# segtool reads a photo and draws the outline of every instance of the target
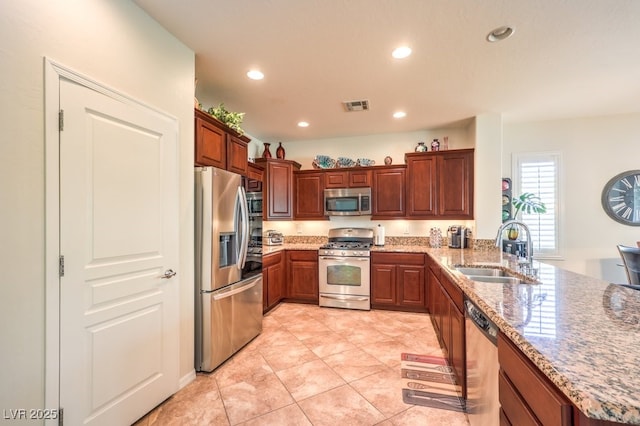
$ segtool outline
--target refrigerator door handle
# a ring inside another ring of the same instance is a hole
[[[219,300],[227,298],[239,293],[243,292],[249,289],[254,287],[257,283],[259,279],[254,279],[248,283],[239,287],[235,288],[231,290],[227,290],[219,292],[213,295],[213,300]]]
[[[247,200],[245,191],[243,186],[238,186],[238,194],[237,201],[240,207],[240,216],[241,218],[239,226],[241,235],[238,259],[238,268],[240,269],[244,268],[248,252],[249,234],[249,221]]]

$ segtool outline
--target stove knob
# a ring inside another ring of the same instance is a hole
[[[342,256],[345,256],[346,254],[345,250],[344,252],[343,250],[341,253]]]
[[[331,255],[334,255],[334,251],[332,250],[328,252],[330,256]]]

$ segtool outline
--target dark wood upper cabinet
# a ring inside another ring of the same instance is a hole
[[[325,176],[325,188],[343,188],[368,187],[372,186],[372,171],[368,169],[356,169],[358,170],[328,171],[324,172]]]
[[[439,205],[439,216],[454,219],[473,219],[473,202],[474,150],[470,149],[468,150],[460,150],[444,153],[438,156],[438,173]]]
[[[263,220],[286,220],[293,219],[293,189],[294,185],[293,180],[293,172],[300,169],[300,164],[289,160],[269,159],[258,158],[255,163],[264,167],[265,173],[263,183]]]
[[[407,169],[406,195],[407,199],[407,216],[413,218],[431,218],[436,217],[444,219],[473,219],[473,182],[474,164],[473,159],[474,153],[473,149],[456,150],[421,153],[411,153],[405,154]]]
[[[373,197],[373,205],[372,214],[373,218],[401,218],[405,216],[405,182],[406,166],[377,167],[373,172],[373,183],[372,187]]]
[[[195,108],[195,164],[202,166],[211,166],[235,172],[246,176],[248,172],[248,152],[247,145],[250,139],[239,134],[221,122],[217,120],[210,115]]]
[[[294,173],[294,219],[327,219],[324,215],[324,193],[325,181],[327,177],[324,172],[314,171],[298,171]]]
[[[423,216],[427,217],[437,215],[437,157],[435,156],[414,156],[406,159],[407,163],[407,182],[406,186],[407,198],[407,216]]]

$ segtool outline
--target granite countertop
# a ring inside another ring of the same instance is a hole
[[[454,269],[458,265],[502,266],[511,269],[516,269],[515,257],[495,250],[466,250],[443,248],[438,249],[417,245],[387,245],[374,247],[371,251],[426,253],[440,263],[443,272],[448,274],[459,286],[468,298],[478,305],[484,312],[561,391],[589,418],[640,425],[640,362],[635,359],[640,341],[640,292],[542,263],[534,262],[539,271],[537,284],[502,284],[471,281]],[[285,244],[281,246],[265,246],[265,254],[285,249],[300,250],[317,250],[320,244]]]

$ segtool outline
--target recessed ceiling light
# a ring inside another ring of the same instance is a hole
[[[393,114],[393,117],[398,119],[400,118],[404,118],[406,115],[407,114],[403,111],[398,111]]]
[[[487,36],[487,41],[492,42],[497,42],[509,38],[514,33],[515,29],[513,27],[505,26],[497,28],[490,32]]]
[[[402,59],[407,57],[411,55],[412,51],[410,47],[404,46],[402,46],[397,48],[392,52],[392,56],[397,59]]]
[[[247,75],[250,79],[255,80],[261,80],[264,78],[264,74],[261,71],[257,70],[251,70],[247,72]]]
[[[308,127],[309,125],[309,123],[305,121],[301,121],[296,124],[300,127]]]

